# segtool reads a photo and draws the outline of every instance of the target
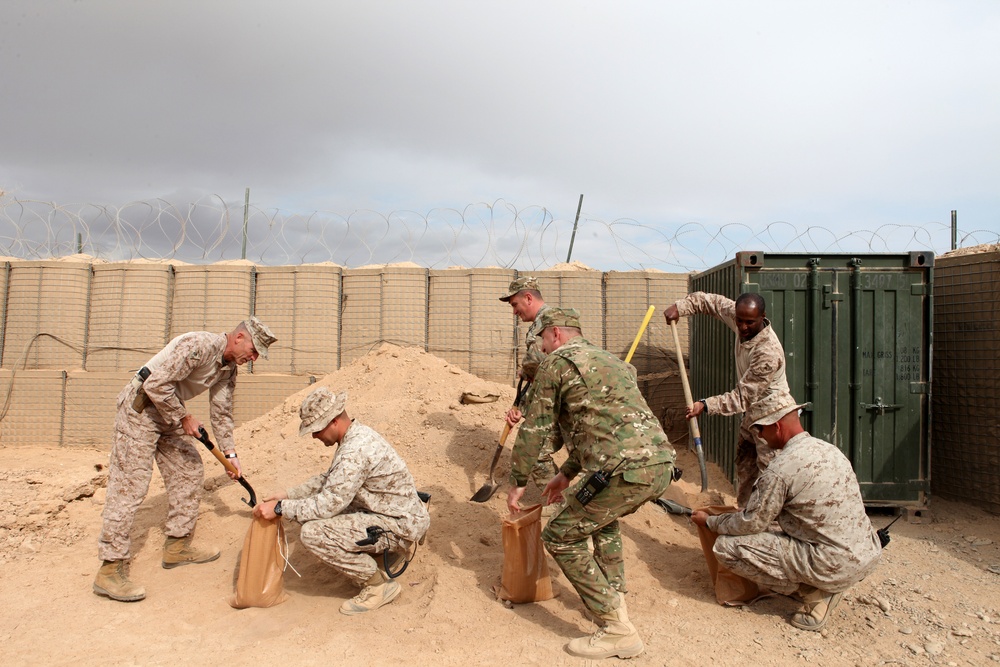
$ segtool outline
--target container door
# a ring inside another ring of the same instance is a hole
[[[929,289],[923,272],[865,268],[860,261],[855,266],[851,278],[851,299],[854,346],[851,376],[853,440],[849,456],[856,472],[866,502],[923,501],[926,481],[923,440],[926,429],[926,404],[928,385],[928,331]]]

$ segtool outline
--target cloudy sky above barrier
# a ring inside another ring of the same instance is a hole
[[[0,188],[7,197],[115,205],[158,198],[180,205],[213,194],[241,205],[246,186],[256,207],[299,212],[428,211],[503,200],[519,208],[544,207],[553,218],[572,221],[582,192],[586,219],[629,219],[670,234],[683,225],[764,227],[777,221],[834,229],[948,223],[950,210],[958,209],[960,229],[1000,230],[1000,4],[991,0],[946,2],[810,1],[697,2],[653,1],[416,2],[128,1],[5,0],[1,7]]]

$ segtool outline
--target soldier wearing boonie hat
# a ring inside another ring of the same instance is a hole
[[[513,428],[520,421],[527,408],[530,384],[533,380],[540,363],[545,359],[540,334],[542,329],[539,318],[551,308],[543,300],[537,279],[530,276],[521,276],[510,283],[506,293],[498,299],[504,302],[509,303],[514,313],[521,321],[530,323],[525,336],[525,353],[518,371],[518,386],[525,391],[518,393],[519,399],[508,411],[505,417],[508,424]],[[541,452],[530,475],[530,480],[539,489],[544,488],[548,481],[557,474],[558,468],[552,458],[553,451],[550,446]],[[551,511],[547,506],[543,511],[547,514]]]
[[[309,394],[300,405],[300,436],[310,435],[327,446],[339,445],[328,470],[291,489],[269,495],[254,508],[254,515],[269,520],[278,515],[301,523],[300,539],[307,549],[360,587],[362,592],[339,607],[342,614],[352,615],[370,612],[393,601],[402,591],[394,577],[402,571],[390,574],[379,569],[374,556],[387,552],[409,559],[429,527],[430,517],[404,461],[387,441],[371,428],[351,419],[346,410],[348,394],[321,386]],[[357,542],[368,539],[372,541],[366,545]]]
[[[549,308],[539,317],[539,324],[541,330],[554,326],[581,329],[579,310],[572,308]]]
[[[235,479],[243,473],[234,447],[232,401],[239,366],[265,355],[276,339],[268,327],[256,317],[249,317],[228,333],[192,332],[175,337],[137,372],[119,395],[109,468],[108,491],[98,549],[101,567],[92,585],[95,593],[120,601],[137,601],[145,598],[145,589],[129,580],[127,569],[131,545],[130,534],[136,512],[146,494],[155,460],[169,492],[167,496],[168,508],[162,562],[164,568],[213,561],[221,555],[219,549],[194,547],[191,543],[198,515],[204,476],[203,462],[193,439],[199,436],[204,424],[187,410],[186,402],[208,390],[211,428],[219,448],[237,471],[226,473]]]
[[[720,564],[769,591],[789,595],[797,592],[804,605],[790,618],[790,623],[801,630],[818,631],[825,627],[845,591],[875,570],[882,547],[867,515],[857,478],[850,462],[836,446],[814,437],[802,428],[797,411],[803,406],[786,392],[773,392],[756,403],[747,416],[776,454],[758,478],[744,510],[713,516],[696,509],[690,520],[719,534],[712,550]],[[781,531],[771,528],[776,521]]]

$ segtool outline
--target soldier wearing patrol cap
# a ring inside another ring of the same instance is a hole
[[[498,298],[502,301],[509,303],[514,313],[521,321],[531,323],[525,335],[526,351],[519,370],[519,377],[523,382],[531,383],[540,364],[546,354],[541,350],[540,327],[539,316],[550,308],[543,300],[537,280],[529,276],[521,276],[510,283],[507,293]],[[539,454],[537,462],[529,475],[530,480],[541,490],[558,471],[552,457],[552,448],[545,448]],[[530,389],[519,404],[507,411],[506,419],[512,428],[520,421],[530,398]]]
[[[276,338],[258,318],[251,316],[229,333],[191,332],[174,338],[142,367],[118,396],[113,445],[110,456],[108,485],[98,550],[102,565],[92,585],[95,593],[120,601],[136,601],[145,598],[145,590],[128,579],[127,565],[131,555],[130,533],[136,512],[147,492],[155,460],[165,484],[168,506],[162,562],[164,568],[213,561],[219,557],[219,549],[192,547],[191,541],[197,518],[204,475],[201,457],[193,441],[204,424],[186,409],[185,402],[208,390],[211,426],[219,446],[238,471],[242,471],[233,440],[232,402],[238,366],[266,355]]]
[[[789,393],[771,394],[753,406],[748,417],[754,430],[777,454],[758,478],[746,507],[741,511],[711,517],[699,510],[692,513],[692,521],[720,534],[712,549],[720,564],[769,590],[786,595],[797,593],[804,605],[789,621],[799,629],[817,631],[824,628],[845,591],[868,575],[877,566],[881,551],[880,541],[867,515],[856,475],[850,462],[836,446],[810,435],[802,427],[797,413],[801,407]],[[781,531],[770,529],[776,521]]]
[[[342,604],[340,611],[347,616],[372,611],[393,601],[400,593],[399,583],[379,569],[373,555],[383,552],[401,556],[410,553],[429,528],[430,517],[404,461],[387,441],[374,430],[351,419],[346,412],[347,392],[334,393],[326,387],[319,387],[306,397],[300,408],[300,436],[310,435],[327,446],[339,445],[328,470],[295,487],[269,495],[254,510],[254,515],[267,519],[280,515],[302,524],[300,539],[306,548],[361,588],[358,595]]]
[[[625,604],[625,577],[619,518],[635,512],[641,505],[662,495],[671,482],[675,453],[661,427],[637,388],[635,369],[612,354],[586,341],[581,334],[579,314],[575,309],[549,308],[538,317],[543,351],[548,355],[538,368],[533,385],[533,395],[514,445],[511,460],[511,487],[507,500],[510,511],[518,510],[530,471],[541,448],[553,441],[566,447],[568,455],[556,476],[543,488],[543,496],[549,504],[563,501],[542,532],[543,543],[602,627],[594,635],[571,640],[566,649],[575,656],[596,659],[614,656],[626,658],[641,654],[645,648],[635,626],[630,622]],[[593,538],[593,553],[588,549]]]

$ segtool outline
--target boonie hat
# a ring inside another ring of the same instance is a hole
[[[528,290],[534,290],[539,291],[538,281],[534,278],[529,276],[523,276],[510,283],[507,294],[498,299],[502,301],[507,302],[514,296],[521,291]]]
[[[537,317],[540,327],[540,331],[552,326],[565,327],[581,328],[579,317],[579,311],[574,308],[560,308],[550,307],[541,312]]]
[[[346,391],[335,394],[327,387],[319,387],[308,395],[301,404],[299,413],[301,421],[299,435],[302,436],[323,430],[335,418],[345,411],[348,395]]]
[[[268,356],[268,347],[277,340],[269,328],[254,315],[242,323],[250,334],[254,347],[260,356],[267,360]]]
[[[759,425],[764,426],[774,424],[788,414],[801,408],[806,404],[798,404],[792,396],[785,392],[769,394],[750,408],[750,416],[752,420],[752,425]]]

